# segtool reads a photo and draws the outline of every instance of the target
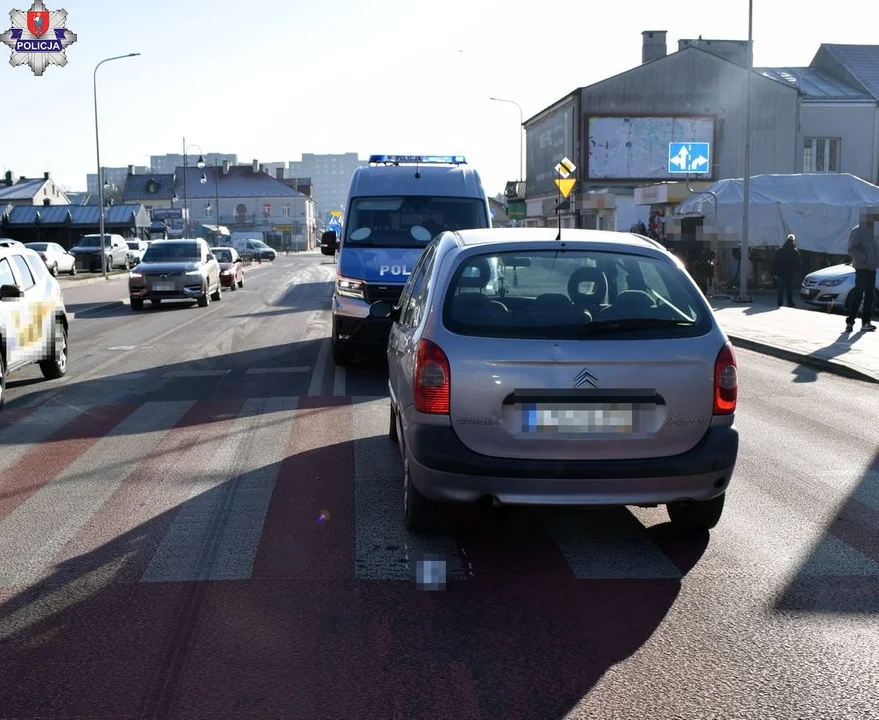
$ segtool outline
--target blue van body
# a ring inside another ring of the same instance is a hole
[[[428,241],[444,230],[491,227],[490,205],[478,172],[467,166],[462,156],[371,156],[369,165],[357,168],[352,178],[347,201],[337,263],[337,280],[333,297],[332,326],[333,357],[337,365],[349,365],[353,360],[357,347],[386,345],[391,325],[391,320],[369,317],[369,305],[379,300],[398,302],[407,279]]]

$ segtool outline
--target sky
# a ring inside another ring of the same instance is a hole
[[[643,30],[667,30],[669,52],[676,50],[679,38],[748,39],[748,0],[706,3],[702,0],[549,3],[446,0],[442,4],[420,0],[298,0],[251,4],[233,0],[65,0],[58,5],[46,0],[47,9],[68,11],[67,27],[79,37],[67,50],[68,65],[51,67],[39,78],[27,66],[11,67],[8,48],[0,44],[0,165],[18,175],[37,176],[48,170],[67,190],[85,190],[87,173],[96,172],[93,71],[103,58],[139,51],[140,56],[106,63],[97,71],[101,164],[106,167],[149,164],[149,155],[182,152],[184,136],[190,152],[237,153],[240,163],[294,161],[305,153],[462,154],[480,171],[487,191],[494,196],[519,175],[519,111],[515,105],[487,100],[490,96],[515,100],[528,118],[573,90],[639,65]],[[832,12],[770,0],[754,2],[754,61],[756,66],[808,66],[821,43],[875,44],[875,10],[862,0],[834,0]],[[0,16],[0,34],[10,27],[5,9]],[[13,0],[15,9],[29,10],[30,0]]]

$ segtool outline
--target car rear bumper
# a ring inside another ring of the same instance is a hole
[[[369,346],[387,346],[392,324],[391,320],[370,317],[360,318],[334,315],[333,319],[334,329],[334,339],[344,343]]]
[[[460,441],[451,427],[410,425],[406,433],[406,444],[412,481],[422,494],[435,500],[453,502],[474,502],[486,496],[511,504],[562,505],[643,505],[664,504],[681,500],[708,500],[724,492],[730,483],[737,459],[739,436],[735,426],[711,427],[699,444],[686,453],[670,457],[624,460],[596,460],[572,461],[493,458],[473,452]]]

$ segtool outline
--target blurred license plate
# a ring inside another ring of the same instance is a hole
[[[634,409],[632,404],[618,403],[606,403],[604,404],[556,406],[534,404],[522,406],[522,433],[633,433]]]
[[[158,291],[173,291],[175,288],[175,284],[172,282],[157,282],[153,284],[153,290]]]

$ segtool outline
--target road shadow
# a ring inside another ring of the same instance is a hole
[[[841,332],[833,342],[808,354],[809,361],[796,365],[790,373],[794,376],[793,383],[807,383],[817,381],[819,374],[827,371],[815,366],[817,365],[828,364],[848,353],[852,347],[865,333],[859,333],[852,335],[846,332]]]
[[[308,498],[321,481],[301,469],[354,461],[354,443],[346,441],[299,453],[196,493],[203,479],[171,469],[191,466],[204,423],[229,419],[218,405],[216,417],[191,418],[178,444],[159,448],[141,461],[150,471],[120,478],[120,487],[107,501],[115,512],[93,518],[45,564],[42,576],[18,590],[6,591],[0,610],[0,695],[7,715],[182,717],[276,717],[314,717],[545,718],[565,716],[614,665],[634,655],[656,631],[679,596],[680,579],[576,581],[539,572],[484,575],[450,584],[444,592],[423,592],[413,582],[354,581],[353,482],[338,499],[333,523],[293,522],[294,495]],[[500,513],[491,523],[459,521],[458,532],[470,531],[470,542],[502,532],[509,561],[526,559],[530,568],[541,568],[533,546],[535,527]],[[223,542],[236,502],[251,502],[259,487],[270,489],[267,511],[247,514],[251,531],[238,520],[235,543]],[[387,522],[401,522],[396,505]],[[300,571],[307,558],[313,571]]]
[[[775,610],[786,613],[842,615],[879,615],[879,519],[879,454],[878,452],[850,496],[830,523],[806,560],[775,603]],[[852,551],[851,567],[841,567],[827,559],[839,556],[832,549],[841,543],[846,544]]]

